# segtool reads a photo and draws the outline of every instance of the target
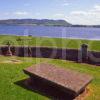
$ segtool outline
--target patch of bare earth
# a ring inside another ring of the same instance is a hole
[[[91,93],[91,89],[88,87],[87,87],[84,92],[74,99],[75,100],[85,100],[85,98],[89,96]]]
[[[16,59],[12,60],[7,60],[0,62],[1,63],[13,63],[18,64],[23,63],[19,60],[14,60]]]

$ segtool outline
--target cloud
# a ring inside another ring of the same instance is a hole
[[[61,5],[63,6],[68,6],[69,4],[70,3],[66,2]]]
[[[58,13],[53,16],[55,17],[61,17],[65,15],[61,13],[60,13]]]
[[[74,15],[86,15],[88,13],[84,11],[73,11],[69,14]]]
[[[56,13],[58,14],[54,14],[52,17],[52,18],[57,19],[66,19],[66,16],[62,13]]]
[[[86,16],[91,15],[95,15],[96,16],[100,15],[100,5],[95,5],[92,9],[85,11],[79,10],[81,11],[73,11],[69,14],[74,15],[85,15]]]
[[[95,5],[94,8],[96,11],[100,11],[100,5]]]
[[[91,9],[87,10],[79,10],[70,12],[70,16],[69,14],[68,18],[72,23],[76,23],[77,20],[77,23],[84,24],[99,24],[100,26],[100,5],[94,5]]]
[[[29,13],[25,11],[18,11],[13,13],[15,15],[28,15]]]
[[[17,18],[15,19],[20,18],[32,18],[33,16],[34,15],[30,12],[24,11],[16,11],[12,12],[5,12],[1,14],[3,15],[0,15],[0,18],[3,19],[12,19]]]

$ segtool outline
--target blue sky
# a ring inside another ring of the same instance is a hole
[[[1,1],[0,2],[0,19],[16,19],[16,18],[20,19],[25,18],[42,19],[63,19],[73,24],[99,24],[100,26],[100,0],[3,0]]]

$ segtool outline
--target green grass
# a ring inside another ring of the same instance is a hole
[[[24,79],[28,77],[23,73],[23,69],[27,67],[36,63],[39,63],[39,59],[29,59],[29,61],[27,57],[26,59],[20,58],[16,58],[22,61],[24,63],[18,64],[11,64],[7,63],[9,64],[0,63],[0,100],[34,100],[32,99],[37,100],[47,100],[47,98],[35,93],[29,91],[15,84],[14,83],[16,82]],[[0,57],[1,60],[0,61],[1,62],[5,60],[7,60],[14,59],[12,58],[4,57]],[[15,59],[15,56],[14,58]]]
[[[14,36],[0,35],[0,45],[5,45],[7,41],[11,41],[12,45],[19,46],[19,45],[21,46],[25,45],[23,46],[29,46],[27,45],[32,46],[36,46],[49,47],[64,48],[79,49],[82,44],[85,43],[89,45],[89,50],[100,51],[100,41],[95,41],[97,40],[93,41],[95,40],[84,40],[72,39],[68,39],[54,38],[45,38],[39,37],[41,38],[37,37],[33,37],[19,36]],[[20,39],[21,39],[21,41],[16,41]]]
[[[94,80],[93,81],[90,85],[89,87],[90,87],[92,92],[90,92],[90,95],[84,100],[99,100],[100,98],[100,67],[92,66],[94,65],[82,64],[76,63],[68,61],[60,60],[49,59],[41,58],[43,59],[37,58],[27,58],[11,57],[2,57],[1,55],[0,60],[0,100],[49,100],[48,98],[34,92],[29,91],[15,84],[14,83],[18,81],[22,80],[28,77],[28,76],[24,74],[22,70],[25,68],[37,63],[44,62],[44,61],[49,63],[54,64],[60,67],[63,67],[67,69],[70,69],[78,71],[82,73],[86,73],[92,76],[93,76]],[[8,60],[12,60],[10,59],[17,59],[22,61],[22,63],[18,64],[9,63],[7,64],[2,63],[2,61]]]
[[[90,95],[85,99],[88,100],[99,100],[100,98],[100,67],[95,66],[86,64],[81,64],[68,61],[61,60],[45,59],[33,58],[29,58],[11,57],[4,57],[0,56],[0,100],[48,100],[48,98],[34,92],[29,91],[15,84],[14,83],[18,81],[22,80],[28,77],[28,76],[25,75],[22,70],[25,68],[37,63],[43,62],[45,61],[49,63],[57,65],[61,67],[63,67],[67,69],[70,69],[78,71],[82,73],[86,73],[92,75],[94,79],[92,83],[90,85],[91,91]],[[18,36],[14,36],[0,35],[0,46],[4,46],[7,42],[7,41],[11,41],[12,45],[17,46],[36,46],[49,47],[64,48],[79,49],[81,45],[81,44],[85,43],[89,45],[89,50],[100,51],[100,41],[96,41],[82,40],[69,39],[51,38],[45,38],[39,37],[41,38],[32,37]],[[21,60],[22,63],[18,64],[8,63],[3,63],[4,61],[8,61],[12,59],[17,59]],[[17,41],[20,40],[22,41]]]

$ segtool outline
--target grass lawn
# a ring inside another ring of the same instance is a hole
[[[92,40],[84,40],[72,39],[68,39],[54,38],[47,38],[39,37],[41,38],[37,37],[33,37],[21,36],[14,36],[0,35],[0,45],[5,45],[7,41],[11,41],[12,45],[19,46],[19,45],[23,46],[21,45],[28,46],[40,46],[44,47],[42,46],[47,47],[51,47],[62,48],[66,48],[79,49],[81,46],[81,44],[85,43],[89,45],[89,50],[100,51],[100,41],[94,40],[96,41]]]
[[[91,75],[91,77],[92,75],[94,79],[93,81],[90,85],[90,87],[89,85],[90,91],[89,96],[84,99],[87,100],[99,100],[100,98],[100,67],[92,66],[94,65],[82,64],[76,63],[68,61],[60,60],[49,59],[41,58],[42,59],[38,58],[28,58],[12,57],[6,57],[0,56],[0,100],[49,100],[48,98],[34,92],[29,91],[15,84],[14,83],[18,81],[22,80],[28,77],[28,76],[25,75],[22,70],[25,68],[37,63],[44,62],[44,61],[52,64],[58,65],[59,67],[63,67],[67,69],[70,69],[78,71],[82,73],[86,73]],[[8,61],[13,59],[16,59],[21,61],[21,62],[17,64],[18,63],[4,63],[4,61]]]
[[[0,100],[49,100],[48,98],[34,92],[29,91],[15,84],[14,83],[22,80],[27,78],[28,76],[23,73],[23,69],[37,63],[43,62],[45,61],[52,64],[59,65],[57,66],[63,67],[81,72],[81,73],[85,73],[89,74],[94,77],[94,78],[93,82],[89,85],[90,91],[89,96],[84,99],[87,100],[99,100],[100,98],[100,67],[99,67],[92,65],[75,63],[70,61],[59,60],[39,58],[29,58],[11,57],[6,57],[0,56]],[[18,36],[14,36],[0,35],[0,46],[6,45],[7,41],[11,41],[11,44],[15,46],[38,46],[62,48],[66,48],[79,49],[81,45],[81,44],[85,43],[89,45],[89,50],[100,51],[100,41],[81,40],[69,39],[51,38],[41,38],[43,37],[38,38],[34,37]],[[13,59],[16,59],[20,61],[19,63],[12,63]]]

